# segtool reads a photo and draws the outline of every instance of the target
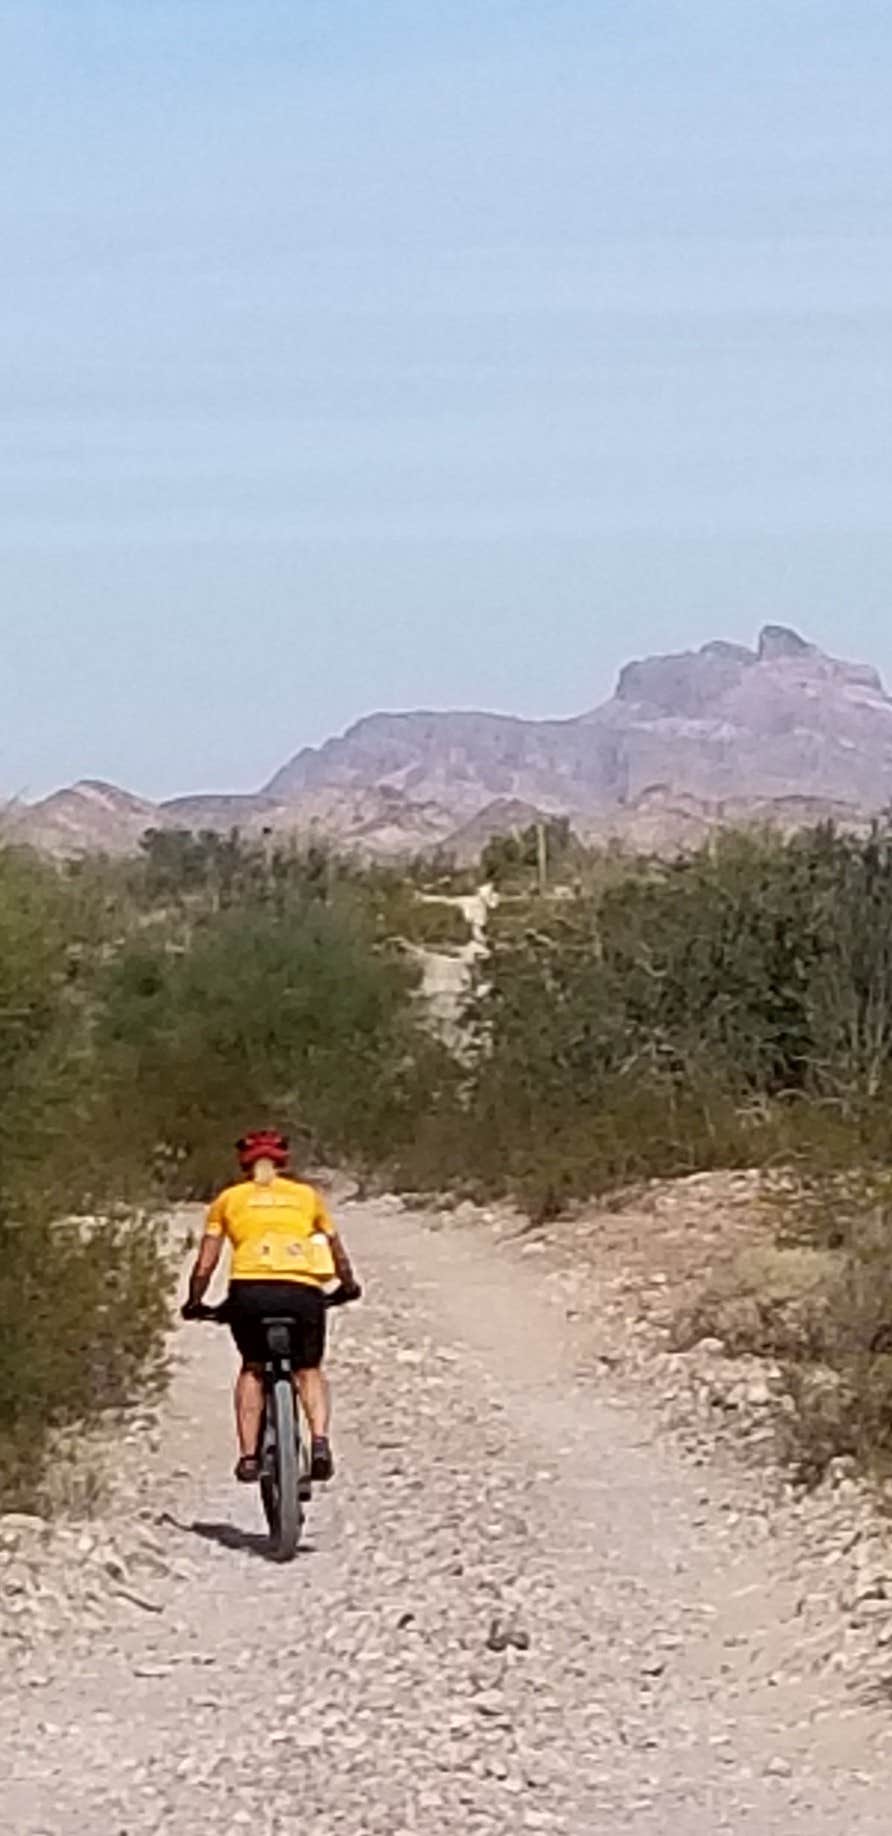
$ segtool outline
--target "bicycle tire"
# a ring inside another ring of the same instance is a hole
[[[302,1411],[298,1408],[296,1434],[298,1469],[298,1496],[304,1506],[312,1500],[312,1486],[311,1473],[312,1459]]]
[[[274,1384],[271,1400],[273,1423],[275,1432],[274,1473],[271,1479],[271,1511],[264,1497],[264,1504],[270,1524],[272,1551],[276,1561],[285,1562],[292,1560],[299,1544],[303,1526],[303,1510],[299,1492],[299,1478],[295,1400],[291,1377],[281,1376]]]
[[[261,1438],[262,1450],[262,1462],[260,1484],[260,1495],[271,1540],[275,1540],[278,1534],[278,1492],[275,1474],[275,1437],[270,1425],[271,1409],[270,1397],[268,1393],[265,1400],[263,1429]]]

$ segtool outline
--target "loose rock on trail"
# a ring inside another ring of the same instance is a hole
[[[680,1454],[642,1398],[623,1388],[597,1356],[598,1319],[575,1306],[572,1321],[545,1264],[462,1227],[437,1229],[390,1201],[347,1207],[344,1227],[367,1287],[367,1303],[333,1322],[338,1480],[314,1498],[306,1547],[287,1570],[267,1561],[257,1495],[234,1485],[228,1336],[193,1326],[176,1335],[176,1376],[156,1440],[129,1450],[139,1484],[123,1485],[100,1523],[56,1534],[27,1519],[2,1531],[8,1660],[0,1684],[0,1735],[6,1781],[2,1825],[19,1836],[286,1835],[305,1828],[317,1836],[512,1836],[527,1829],[562,1836],[791,1836],[879,1836],[887,1831],[892,1709],[860,1702],[826,1655],[827,1630],[808,1608],[827,1583],[823,1557],[800,1546],[795,1523],[749,1507],[747,1474],[722,1465],[698,1469]]]

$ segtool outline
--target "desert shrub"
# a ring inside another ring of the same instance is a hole
[[[485,1185],[510,1189],[541,1211],[631,1177],[668,1176],[722,1165],[812,1163],[824,1170],[857,1156],[875,1166],[892,1146],[892,844],[884,829],[859,839],[821,828],[788,840],[761,834],[728,834],[690,857],[668,863],[611,864],[595,889],[552,900],[506,900],[491,933],[491,951],[467,1019],[477,1052],[466,1101],[470,1163]]]
[[[887,1350],[871,1350],[871,1326],[876,1309],[862,1291],[857,1264],[842,1271],[827,1295],[822,1317],[825,1330],[819,1335],[813,1358],[785,1357],[784,1381],[796,1407],[784,1422],[786,1455],[806,1484],[820,1481],[832,1459],[847,1458],[882,1478],[892,1473],[892,1357]],[[892,1302],[892,1286],[887,1279],[882,1286],[887,1310]]]
[[[432,898],[416,899],[407,913],[404,934],[408,942],[428,949],[452,951],[468,945],[471,935],[469,925],[460,907]]]
[[[555,882],[565,881],[579,873],[588,859],[588,852],[573,831],[568,818],[554,817],[504,833],[495,833],[486,844],[480,858],[480,875],[501,890],[519,890],[530,886],[537,880],[541,864],[545,868],[546,879]]]
[[[839,1271],[835,1254],[803,1246],[785,1248],[766,1242],[742,1252],[731,1265],[707,1279],[699,1293],[682,1308],[673,1325],[674,1349],[687,1350],[705,1338],[717,1337],[731,1357],[749,1354],[775,1359],[818,1360],[828,1329],[827,1318]]]
[[[31,1502],[39,1490],[49,1438],[54,1430],[136,1394],[160,1356],[169,1279],[150,1228],[132,1234],[125,1223],[98,1225],[88,1238],[57,1221],[83,1205],[87,1194],[107,1190],[106,1173],[89,1140],[88,1112],[95,1093],[91,1041],[91,987],[115,926],[102,876],[62,872],[20,851],[0,851],[0,1378],[0,1501]]]
[[[845,1458],[885,1476],[892,1468],[892,1211],[887,1177],[873,1188],[864,1175],[854,1181],[814,1178],[799,1189],[790,1179],[768,1187],[764,1217],[778,1235],[742,1252],[680,1309],[673,1326],[674,1349],[686,1350],[705,1338],[717,1338],[731,1357],[749,1354],[773,1360],[782,1368],[783,1386],[793,1404],[778,1423],[782,1449],[803,1482],[820,1481],[832,1459]]]
[[[260,903],[234,908],[194,932],[188,949],[176,951],[139,940],[120,954],[107,977],[96,1037],[107,1093],[104,1114],[127,1143],[129,1159],[171,1168],[179,1194],[202,1192],[229,1166],[229,1142],[255,1118],[273,1119],[296,1136],[310,1156],[348,1160],[365,1168],[390,1161],[448,1066],[443,1049],[426,1033],[414,1001],[417,973],[399,950],[381,943],[375,913],[351,895],[328,902],[301,897],[281,908]]]
[[[801,1191],[787,1194],[781,1230],[799,1246],[779,1252],[784,1258],[809,1259],[817,1274],[808,1309],[808,1331],[793,1330],[780,1337],[775,1353],[784,1364],[786,1384],[796,1406],[786,1425],[789,1454],[806,1480],[820,1479],[830,1459],[846,1456],[886,1474],[892,1467],[892,1199],[888,1174],[872,1179],[862,1170],[852,1177],[831,1176],[810,1181]]]
[[[0,1499],[4,1508],[27,1508],[41,1501],[45,1465],[55,1432],[76,1423],[90,1424],[107,1411],[120,1408],[164,1377],[163,1351],[171,1273],[162,1250],[160,1233],[150,1219],[101,1220],[85,1236],[77,1227],[19,1213],[0,1221]]]

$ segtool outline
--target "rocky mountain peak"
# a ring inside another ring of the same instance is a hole
[[[758,643],[758,660],[764,663],[786,658],[799,658],[809,655],[820,654],[817,649],[792,628],[780,625],[768,624],[761,631]]]
[[[318,748],[304,747],[257,795],[184,797],[157,808],[109,785],[88,779],[32,806],[15,806],[5,828],[54,852],[133,850],[146,828],[162,826],[323,835],[367,853],[410,853],[463,837],[469,846],[493,827],[512,826],[524,815],[567,815],[583,835],[625,835],[651,848],[681,827],[688,838],[717,822],[747,818],[814,821],[822,815],[854,820],[892,805],[892,704],[875,669],[830,657],[790,627],[768,624],[752,648],[718,639],[693,650],[636,660],[622,670],[614,696],[598,708],[571,719],[534,721],[482,712],[421,710],[368,715]]]
[[[840,659],[829,655],[817,646],[805,640],[794,630],[785,626],[767,625],[760,634],[758,654],[760,664],[782,668],[791,665],[800,672],[803,668],[810,677],[839,685],[869,690],[873,694],[885,698],[884,684],[878,671],[871,666]]]
[[[712,705],[739,682],[743,673],[756,665],[756,654],[742,646],[715,640],[698,650],[653,657],[628,664],[620,673],[615,701],[666,716],[695,719],[705,716]]]

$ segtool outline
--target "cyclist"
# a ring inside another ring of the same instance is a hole
[[[351,1299],[359,1296],[351,1261],[319,1192],[290,1175],[288,1138],[269,1129],[245,1134],[236,1144],[243,1180],[223,1190],[211,1205],[190,1280],[188,1300],[182,1312],[187,1319],[200,1305],[227,1239],[233,1248],[226,1316],[243,1363],[234,1392],[239,1454],[235,1477],[246,1484],[260,1479],[258,1449],[263,1415],[264,1317],[292,1317],[292,1346],[296,1384],[312,1435],[312,1479],[323,1482],[333,1477],[334,1467],[329,1436],[330,1395],[322,1367],[326,1337],[325,1286],[336,1277]]]

